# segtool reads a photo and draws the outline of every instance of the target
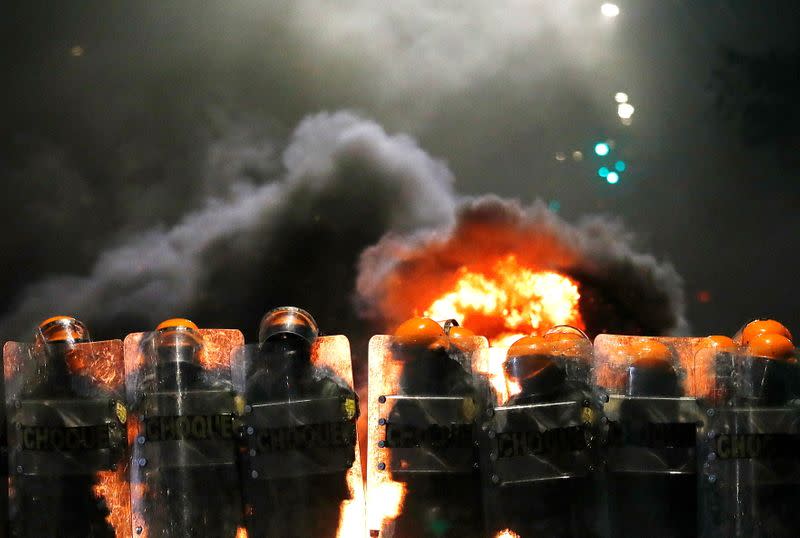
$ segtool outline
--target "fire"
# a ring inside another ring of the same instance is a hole
[[[367,500],[367,524],[371,532],[391,528],[391,522],[401,514],[406,493],[406,487],[404,483],[392,480],[391,473],[385,471],[384,452],[378,448],[378,440],[385,438],[384,427],[375,419],[369,421],[367,456],[367,490],[369,494]],[[370,357],[384,355],[383,360],[374,361],[370,360],[368,377],[368,413],[370,417],[382,416],[378,396],[386,394],[396,394],[401,370],[400,364],[385,355],[389,348],[386,336],[376,336],[370,342]]]
[[[369,529],[380,529],[384,528],[386,523],[397,518],[401,514],[406,492],[406,486],[404,483],[392,481],[388,479],[383,480],[377,478],[368,485],[369,494],[367,510],[368,512],[368,523]]]
[[[487,336],[493,346],[507,347],[520,336],[531,334],[541,334],[554,325],[568,324],[580,328],[585,328],[578,306],[580,297],[577,283],[567,276],[551,271],[536,271],[520,264],[515,255],[511,254],[496,261],[488,272],[472,272],[466,265],[457,270],[457,279],[452,289],[433,301],[423,314],[437,320],[453,318],[477,333]]]
[[[248,534],[246,529],[243,527],[238,527],[236,533],[235,538],[248,538]]]
[[[360,460],[358,452],[358,447],[356,447],[356,463],[347,474],[347,482],[350,493],[350,499],[343,501],[340,507],[340,518],[336,538],[346,538],[363,537],[365,533],[365,514],[363,484],[360,471]]]
[[[509,529],[506,529],[495,535],[495,538],[521,538],[520,535]]]
[[[93,493],[98,499],[103,498],[109,511],[106,521],[114,528],[116,537],[130,536],[131,528],[131,509],[127,476],[127,469],[121,465],[117,470],[97,472],[96,477],[97,482],[93,487]]]
[[[340,504],[340,517],[336,538],[361,538],[366,534],[364,492],[360,453],[360,447],[357,442],[355,449],[355,458],[354,463],[347,472],[346,479],[350,496]],[[353,381],[350,350],[348,340],[342,336],[330,336],[316,339],[311,360],[316,367],[332,371],[339,379],[349,386],[353,387]]]

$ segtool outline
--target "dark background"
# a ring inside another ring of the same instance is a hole
[[[408,133],[427,153],[448,163],[459,195],[494,193],[529,203],[540,197],[569,222],[595,212],[622,218],[639,249],[675,266],[684,279],[691,332],[731,334],[750,317],[773,316],[799,331],[800,194],[798,145],[799,27],[796,2],[724,1],[620,1],[620,16],[606,20],[595,1],[438,2],[353,0],[346,2],[236,0],[223,2],[4,2],[0,12],[0,56],[5,67],[0,134],[0,207],[4,232],[0,237],[0,329],[4,338],[20,336],[20,327],[52,312],[60,303],[22,308],[33,284],[47,282],[62,286],[91,274],[102,253],[156,230],[168,230],[211,201],[225,204],[241,187],[261,187],[286,173],[282,152],[297,124],[311,113],[349,109],[382,125],[388,133]],[[359,323],[350,302],[358,253],[393,226],[376,206],[358,217],[374,226],[328,227],[322,237],[354,237],[348,248],[330,248],[312,262],[314,248],[296,233],[324,205],[370,207],[370,167],[351,170],[361,188],[342,189],[329,199],[291,200],[282,213],[283,229],[261,232],[292,238],[277,251],[295,253],[276,261],[265,254],[275,243],[250,241],[253,263],[211,271],[200,280],[204,287],[228,287],[234,299],[218,302],[195,290],[170,307],[207,325],[255,326],[260,312],[287,301],[309,306],[329,332],[350,331]],[[150,328],[160,313],[121,308],[97,330],[104,336]],[[613,138],[614,153],[629,164],[617,186],[598,178],[594,142]],[[636,109],[630,126],[623,126],[616,114],[615,92],[625,91]],[[323,279],[295,268],[308,263],[328,268]],[[582,162],[571,159],[575,149],[584,153]],[[335,223],[342,215],[322,212]]]

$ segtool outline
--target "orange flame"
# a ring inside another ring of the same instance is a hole
[[[521,538],[520,535],[513,531],[509,529],[506,529],[502,531],[495,535],[495,538]]]
[[[115,530],[115,536],[120,537],[130,536],[131,528],[131,509],[127,476],[127,469],[121,465],[116,471],[101,471],[96,474],[96,483],[93,487],[93,493],[98,499],[103,498],[109,510],[106,520]]]
[[[248,538],[248,534],[246,529],[243,527],[238,527],[236,533],[235,538]]]
[[[494,346],[506,347],[519,337],[529,334],[542,334],[554,325],[566,324],[581,328],[585,328],[578,306],[580,296],[577,283],[569,277],[550,271],[535,271],[520,264],[514,254],[498,259],[487,272],[474,272],[465,266],[458,269],[458,277],[453,288],[432,302],[424,312],[426,316],[439,320],[454,318],[478,334],[486,335]]]

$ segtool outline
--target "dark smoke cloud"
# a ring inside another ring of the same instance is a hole
[[[522,265],[543,270],[554,270],[569,274],[580,282],[583,299],[581,306],[588,330],[594,334],[606,331],[658,334],[680,333],[687,329],[681,278],[670,264],[658,262],[652,255],[637,252],[633,245],[633,238],[619,222],[598,216],[588,217],[572,225],[551,212],[540,201],[526,208],[515,201],[503,200],[493,195],[466,201],[457,209],[455,223],[442,229],[425,231],[408,235],[391,233],[361,255],[357,291],[362,315],[384,326],[390,326],[400,321],[416,308],[424,308],[445,291],[460,266],[467,266],[474,270],[488,267],[498,258],[514,253]]]
[[[151,229],[102,252],[86,276],[58,275],[40,281],[26,288],[16,306],[0,320],[0,334],[9,337],[26,336],[33,324],[44,317],[60,312],[78,315],[91,325],[96,335],[118,337],[127,331],[146,329],[165,317],[180,314],[220,326],[243,327],[250,336],[264,310],[285,303],[299,304],[311,310],[329,332],[352,330],[358,326],[350,303],[358,254],[390,229],[404,230],[444,225],[452,219],[455,201],[451,186],[453,179],[445,164],[429,156],[407,135],[388,135],[380,125],[349,112],[313,114],[298,125],[282,155],[283,174],[260,186],[249,180],[247,168],[272,152],[272,145],[260,143],[255,149],[243,141],[209,146],[206,172],[232,176],[228,198],[212,197],[202,209],[188,213],[172,227]],[[273,166],[262,161],[261,168]]]

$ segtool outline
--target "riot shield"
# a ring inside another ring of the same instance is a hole
[[[362,537],[366,535],[363,485],[356,429],[358,402],[353,386],[349,342],[343,335],[314,338],[313,344],[303,339],[282,341],[278,346],[250,345],[240,349],[234,360],[234,376],[245,402],[243,421],[245,451],[242,455],[243,484],[247,531],[250,538],[282,537],[291,538],[312,537],[327,538]]]
[[[0,411],[0,483],[4,484],[8,484],[8,453],[7,432],[6,409],[4,405]],[[4,538],[9,535],[8,520],[9,511],[8,500],[8,487],[0,487],[0,537]],[[3,383],[0,386],[0,401],[5,402],[5,386],[7,382],[4,377]],[[3,360],[1,356],[0,360]]]
[[[36,538],[61,537],[129,537],[131,532],[126,427],[127,413],[124,401],[124,375],[121,340],[77,343],[46,343],[39,341],[35,344],[7,342],[4,348],[4,366],[9,449],[10,489],[9,526],[11,536]]]
[[[700,479],[702,504],[701,535],[705,538],[718,537],[786,538],[797,535],[800,524],[800,385],[800,366],[795,359],[781,360],[749,355],[745,352],[718,352],[713,349],[702,349],[697,352],[696,362],[703,365],[711,382],[700,392],[707,409],[707,428],[700,447],[701,474]]]
[[[600,335],[594,340],[596,384],[605,391],[603,445],[602,455],[605,471],[604,477],[608,515],[609,536],[625,538],[647,536],[661,538],[696,537],[698,516],[696,447],[703,417],[694,394],[696,379],[692,350],[698,338],[661,338]]]
[[[370,340],[369,351],[368,453],[367,466],[367,518],[371,536],[406,538],[417,537],[464,537],[481,536],[483,528],[476,444],[476,421],[482,402],[483,391],[476,385],[471,373],[472,355],[488,346],[484,337],[464,338],[458,348],[449,345],[400,350],[393,336],[377,335]]]
[[[592,344],[585,336],[564,341],[549,341],[536,337],[527,340],[539,339],[535,350],[527,349],[521,352],[516,348],[489,348],[472,370],[493,380],[495,399],[483,415],[479,438],[488,536],[512,536],[531,537],[546,536],[554,538],[599,536],[597,486],[593,476],[601,405],[592,387],[591,364]]]
[[[202,330],[180,329],[173,332],[163,330],[154,332],[129,334],[125,339],[126,386],[131,409],[129,436],[133,444],[131,472],[134,535],[182,538],[207,537],[232,538],[243,531],[239,476],[237,466],[238,417],[242,404],[236,397],[231,379],[230,358],[232,351],[243,344],[243,335],[237,330]]]

